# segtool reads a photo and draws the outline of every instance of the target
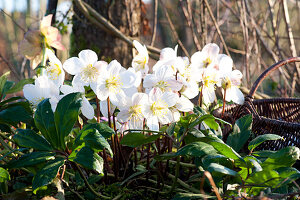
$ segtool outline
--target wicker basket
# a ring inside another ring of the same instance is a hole
[[[261,74],[253,85],[243,105],[234,104],[226,106],[224,115],[222,117],[222,108],[217,109],[212,113],[216,116],[234,124],[237,119],[248,114],[252,114],[253,120],[252,131],[255,137],[259,135],[268,134],[276,134],[282,136],[285,140],[268,141],[259,146],[259,149],[272,150],[277,150],[287,146],[296,146],[300,148],[300,98],[278,98],[258,100],[253,99],[254,94],[261,83],[269,74],[280,67],[293,62],[300,62],[300,57],[294,57],[274,64]],[[230,128],[229,126],[225,126],[223,132],[224,140],[227,139]]]

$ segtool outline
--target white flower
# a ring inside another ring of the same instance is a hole
[[[181,68],[184,63],[182,59],[183,58],[177,57],[177,53],[178,45],[176,45],[175,49],[170,48],[168,47],[161,50],[160,54],[160,58],[158,62],[154,65],[152,69],[154,72],[158,70],[161,66],[166,65],[170,65],[172,68],[175,74],[178,67]]]
[[[144,117],[142,113],[142,111],[143,107],[147,104],[148,100],[148,98],[147,94],[143,93],[137,93],[133,95],[132,98],[127,98],[127,100],[125,106],[121,107],[119,107],[120,111],[117,116],[118,118],[122,123],[127,122],[130,129],[143,129],[143,125]]]
[[[189,112],[193,110],[194,106],[194,104],[187,98],[183,96],[181,96],[178,100],[176,104],[172,107],[169,109],[172,111],[173,117],[173,121],[175,122],[179,121],[181,114],[180,116],[180,111],[183,112]]]
[[[147,49],[145,45],[143,47],[138,41],[134,40],[133,43],[138,52],[138,55],[133,58],[132,62],[132,66],[135,70],[137,72],[142,72],[140,73],[144,76],[148,73],[149,69],[148,63],[149,57]]]
[[[159,90],[154,88],[150,91],[149,96],[149,100],[147,104],[143,107],[142,112],[145,117],[147,121],[147,125],[150,130],[158,131],[159,129],[159,123],[163,124],[167,124],[173,121],[173,117],[172,113],[169,108],[175,105],[178,100],[178,95],[172,92],[167,92],[163,93]]]
[[[67,85],[62,85],[60,88],[61,92],[65,95],[72,93],[79,92],[83,94],[82,97],[82,102],[81,111],[84,116],[89,119],[92,119],[94,116],[94,109],[90,103],[84,95],[85,91],[84,88],[75,85],[71,86]]]
[[[207,104],[213,103],[216,97],[215,94],[215,86],[218,82],[219,80],[219,76],[218,72],[214,68],[210,68],[203,71],[203,73],[201,81],[203,85],[202,88],[202,95],[203,101],[206,105]]]
[[[222,89],[222,91],[224,95],[224,90],[226,90],[225,100],[228,101],[232,101],[238,104],[243,104],[244,102],[244,96],[243,94],[238,87],[241,83],[242,73],[238,70],[234,70],[228,75],[223,77],[222,79],[222,83],[221,83],[223,91]]]
[[[60,61],[51,50],[47,48],[46,51],[47,56],[49,57],[49,61],[47,64],[47,65],[43,71],[43,75],[47,76],[50,80],[52,80],[55,84],[59,86],[63,84],[65,77],[65,73],[62,67],[62,63]]]
[[[163,66],[158,69],[158,70],[153,73],[155,74],[147,74],[144,80],[143,84],[144,88],[145,88],[149,91],[153,88],[157,88],[161,90],[163,92],[179,91],[181,89],[182,85],[182,83],[181,83],[175,79],[172,68],[169,66]]]
[[[73,85],[84,86],[88,86],[95,87],[98,78],[102,72],[102,68],[103,70],[107,65],[107,63],[103,61],[97,61],[98,57],[96,53],[91,50],[83,50],[77,55],[80,57],[73,57],[68,59],[64,62],[63,67],[69,74],[74,75],[73,81],[72,83]]]
[[[191,65],[192,65],[197,68],[215,68],[216,66],[219,50],[219,46],[213,43],[208,43],[210,44],[205,45],[202,51],[199,51],[193,54],[191,58]]]
[[[100,110],[102,114],[105,118],[108,118],[108,107],[107,100],[103,100],[105,101],[100,101]],[[112,116],[116,108],[117,107],[110,102],[110,116]]]
[[[124,104],[124,100],[126,95],[123,89],[128,89],[127,92],[130,92],[130,90],[135,90],[134,84],[136,80],[136,78],[135,74],[127,70],[120,65],[120,63],[115,60],[113,60],[106,68],[105,72],[102,73],[99,77],[96,85],[91,85],[91,87],[99,99],[102,101],[106,100],[109,96],[110,101],[115,105],[117,106],[122,105]]]
[[[36,108],[39,103],[43,100],[49,98],[49,101],[51,105],[53,112],[55,111],[57,104],[60,98],[59,97],[59,87],[55,84],[46,76],[40,76],[35,80],[35,84],[28,84],[24,85],[23,89],[24,97],[32,104],[33,108]]]

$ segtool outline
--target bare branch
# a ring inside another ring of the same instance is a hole
[[[177,33],[173,23],[172,22],[167,10],[162,1],[160,0],[160,2],[164,10],[165,15],[167,19],[173,34],[179,45],[182,49],[185,55],[190,58],[190,56],[188,52],[184,46]]]
[[[157,29],[157,16],[158,4],[158,0],[155,0],[154,3],[154,19],[153,28],[153,32],[151,41],[150,45],[152,46],[154,45]]]
[[[209,14],[211,18],[213,21],[215,28],[216,26],[217,32],[218,34],[224,47],[226,54],[231,57],[231,55],[230,54],[227,46],[222,35],[219,27],[214,16],[210,6],[207,0],[204,0],[206,6],[209,12]]]

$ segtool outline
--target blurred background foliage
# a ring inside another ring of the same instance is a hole
[[[83,0],[108,21],[126,37],[130,39],[138,39],[143,43],[160,49],[166,47],[174,47],[179,44],[178,56],[190,56],[197,51],[202,49],[205,44],[212,42],[218,44],[223,53],[228,54],[233,58],[236,68],[242,71],[244,75],[242,89],[245,94],[260,74],[269,66],[282,59],[299,55],[300,34],[300,0],[267,0],[261,1],[243,0],[108,0],[102,1],[90,0]],[[18,53],[18,46],[26,31],[33,28],[37,28],[42,17],[47,13],[56,13],[54,24],[61,32],[63,36],[63,44],[67,47],[67,51],[57,51],[58,57],[63,61],[71,56],[75,56],[83,49],[90,48],[97,52],[100,58],[107,61],[115,59],[121,62],[124,67],[130,67],[132,56],[135,52],[130,44],[126,43],[123,39],[116,37],[115,31],[109,31],[99,25],[99,20],[84,13],[78,6],[78,0],[0,0],[0,75],[11,70],[11,79],[16,81],[33,76],[34,72],[30,67],[28,61]],[[300,91],[300,65],[291,65],[272,73],[260,88],[260,98],[265,98],[269,96],[299,97]],[[150,65],[154,63],[158,56],[154,51]],[[55,5],[54,9],[49,7]]]

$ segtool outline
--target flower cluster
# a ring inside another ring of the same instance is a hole
[[[152,68],[153,73],[149,73],[149,68],[148,64],[149,58],[147,48],[135,40],[134,45],[138,52],[132,62],[132,67],[125,69],[118,61],[114,60],[109,63],[103,61],[99,61],[96,53],[91,50],[84,50],[79,53],[78,57],[73,57],[66,60],[63,64],[59,61],[51,50],[47,49],[47,53],[49,56],[49,61],[41,76],[36,79],[35,84],[29,84],[24,86],[24,95],[35,107],[42,99],[49,98],[53,110],[55,110],[57,102],[65,95],[74,92],[81,92],[83,95],[83,102],[81,111],[84,116],[89,119],[94,118],[94,108],[85,96],[85,86],[89,86],[100,101],[100,109],[103,116],[108,117],[107,103],[112,104],[111,108],[111,112],[117,107],[119,111],[116,117],[119,123],[130,129],[142,129],[146,126],[151,130],[158,131],[161,125],[167,124],[178,121],[182,113],[192,111],[194,106],[190,99],[195,98],[201,90],[201,97],[206,105],[214,102],[216,97],[215,92],[216,86],[221,87],[226,94],[225,99],[239,104],[243,103],[243,96],[238,87],[240,84],[242,76],[241,72],[237,70],[232,70],[233,66],[233,62],[231,58],[223,54],[219,54],[219,47],[215,44],[207,44],[201,51],[197,52],[191,57],[191,63],[187,57],[177,56],[177,45],[175,49],[169,48],[162,49],[159,60]],[[73,76],[72,85],[64,85],[65,71]]]

